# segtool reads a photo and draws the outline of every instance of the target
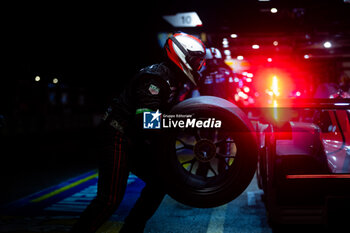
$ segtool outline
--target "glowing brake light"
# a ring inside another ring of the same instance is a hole
[[[273,76],[272,84],[272,88],[271,88],[273,93],[275,96],[279,96],[280,94],[278,90],[279,89],[278,86],[278,78],[275,76]]]

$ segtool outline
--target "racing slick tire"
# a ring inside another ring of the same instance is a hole
[[[167,193],[176,200],[186,205],[202,208],[216,207],[227,203],[239,196],[246,188],[250,183],[256,171],[258,155],[258,148],[255,133],[251,123],[243,111],[231,102],[217,97],[207,96],[201,96],[183,101],[174,107],[171,111],[168,117],[196,119],[221,121],[221,126],[216,128],[193,127],[162,129],[165,130],[162,146],[162,152],[159,157],[161,161],[161,172]],[[163,120],[167,120],[167,116],[163,116]]]

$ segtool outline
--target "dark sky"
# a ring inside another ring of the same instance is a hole
[[[256,0],[214,1],[179,1],[135,1],[111,3],[95,2],[90,3],[86,1],[80,4],[72,4],[63,2],[12,4],[1,7],[1,19],[2,55],[5,62],[3,71],[4,77],[9,77],[13,80],[38,73],[56,73],[66,78],[66,82],[79,83],[83,82],[90,86],[107,85],[121,83],[128,79],[141,67],[159,61],[161,52],[156,39],[156,33],[164,29],[168,31],[175,30],[162,19],[161,15],[194,10],[198,12],[203,21],[203,30],[213,33],[224,33],[244,31],[250,32],[276,30],[314,30],[318,27],[327,30],[342,30],[341,22],[348,19],[341,0],[327,1],[282,1],[272,0],[268,3],[261,3]],[[290,11],[284,10],[294,8],[305,7],[306,16],[298,20],[289,15]],[[267,13],[261,13],[260,8],[276,6],[280,9],[280,15],[261,18]],[[333,7],[340,4],[340,8]]]
[[[111,3],[94,3],[70,4],[59,1],[55,4],[29,3],[2,7],[1,33],[4,40],[3,45],[8,63],[30,64],[31,69],[46,69],[51,71],[96,73],[112,68],[117,70],[128,69],[136,64],[151,63],[159,51],[153,52],[157,47],[155,36],[158,31],[168,26],[160,15],[195,10],[199,12],[207,31],[246,31],[291,30],[301,25],[291,22],[297,21],[290,17],[272,17],[261,20],[259,10],[262,5],[257,0],[215,1],[179,1],[145,1],[141,4],[137,1]],[[303,20],[321,26],[327,24],[334,24],[329,30],[336,27],[336,17],[346,15],[339,7],[335,12],[329,2],[341,3],[341,0],[329,1],[272,1],[266,4],[266,9],[273,5],[281,8],[281,14],[287,14],[282,8],[301,7],[305,6],[307,15]],[[312,24],[309,29],[314,30],[316,26]]]
[[[149,12],[126,5],[84,3],[80,5],[72,5],[59,3],[49,6],[26,4],[2,8],[0,34],[2,38],[1,54],[2,62],[0,73],[0,113],[11,111],[19,95],[25,96],[24,91],[33,85],[35,75],[40,75],[43,81],[50,82],[54,76],[60,78],[60,83],[72,88],[85,88],[91,98],[98,99],[101,103],[105,102],[120,91],[134,74],[142,67],[159,61],[160,51],[156,38],[156,29],[151,25],[160,18]]]
[[[154,20],[153,15],[141,10],[134,9],[129,6],[107,5],[97,4],[83,5],[64,5],[60,4],[45,7],[41,6],[34,7],[16,6],[9,8],[7,13],[3,20],[2,34],[5,38],[4,49],[8,67],[18,66],[20,70],[34,72],[47,72],[60,73],[73,79],[91,80],[103,76],[110,76],[119,73],[125,74],[136,64],[149,62],[146,54],[152,54],[152,50],[156,45],[154,26],[150,26]]]

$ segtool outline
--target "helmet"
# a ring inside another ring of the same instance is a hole
[[[198,72],[204,64],[205,60],[204,58],[206,50],[204,45],[202,41],[195,37],[191,35],[184,33],[176,33],[168,38],[164,46],[166,53],[167,57],[180,68],[191,81],[196,85],[196,81],[195,80],[198,74]]]

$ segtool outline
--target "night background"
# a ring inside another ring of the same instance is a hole
[[[350,50],[350,4],[340,0],[316,1],[274,1],[262,2],[255,0],[221,1],[182,1],[173,1],[115,2],[111,3],[101,2],[66,3],[60,2],[41,3],[37,2],[2,4],[0,24],[1,45],[0,98],[0,178],[1,185],[0,204],[9,203],[30,194],[59,183],[69,178],[96,168],[96,128],[101,117],[109,103],[141,68],[161,61],[163,54],[158,37],[158,33],[172,33],[179,30],[198,35],[205,33],[206,45],[222,49],[222,38],[229,38],[232,57],[242,54],[251,61],[252,72],[258,72],[266,58],[273,56],[276,61],[280,58],[280,67],[288,66],[288,70],[295,76],[310,80],[314,83],[337,82],[344,73],[349,74]],[[161,16],[196,10],[204,26],[193,28],[175,28],[165,21]],[[335,43],[332,49],[326,51],[318,45],[327,39]],[[269,44],[258,51],[251,51],[250,47],[252,43]],[[279,40],[279,52],[271,43],[275,40]],[[269,13],[271,6],[279,9],[277,14]],[[230,38],[231,33],[236,33],[240,36],[235,41]],[[312,54],[314,59],[304,60],[304,54]],[[267,67],[274,68],[270,63]]]
[[[161,50],[156,41],[156,28],[148,25],[156,25],[158,18],[150,11],[141,8],[136,9],[130,4],[66,4],[59,3],[55,4],[34,4],[7,6],[3,7],[2,24],[2,35],[4,43],[2,47],[3,67],[1,82],[1,168],[1,179],[7,191],[2,193],[1,202],[15,199],[31,192],[40,187],[46,186],[57,178],[57,183],[61,178],[56,177],[56,172],[74,172],[75,168],[85,170],[97,166],[93,162],[96,156],[90,151],[94,146],[94,129],[113,96],[117,95],[130,78],[140,69],[146,65],[159,61]],[[32,175],[33,184],[22,179]],[[23,188],[14,190],[20,181]],[[40,76],[40,81],[35,81],[36,76]],[[53,83],[54,78],[58,79],[58,83]]]

